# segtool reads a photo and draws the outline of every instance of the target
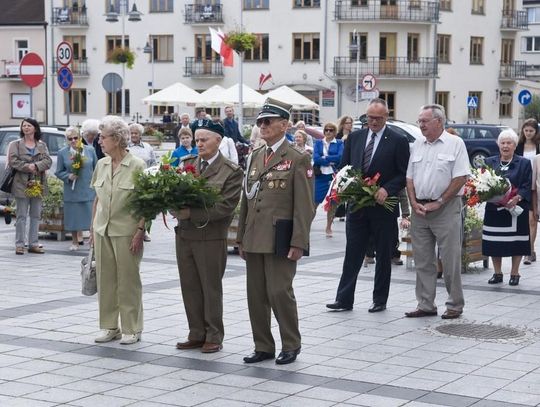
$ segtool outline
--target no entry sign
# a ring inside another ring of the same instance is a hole
[[[41,58],[38,54],[31,52],[25,55],[22,59],[20,63],[20,76],[21,80],[31,87],[36,87],[40,85],[44,79],[45,71],[43,60]]]

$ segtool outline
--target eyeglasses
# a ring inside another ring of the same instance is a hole
[[[70,141],[78,140],[78,137],[67,137],[67,140]]]
[[[326,128],[328,129],[324,129],[325,134],[327,132],[335,132],[335,130],[334,129]]]
[[[368,120],[373,121],[381,121],[385,119],[385,117],[383,116],[372,116],[368,115],[367,118]]]
[[[429,123],[429,122],[434,120],[437,118],[433,117],[435,118],[427,119],[420,119],[415,122],[419,125],[423,125]]]

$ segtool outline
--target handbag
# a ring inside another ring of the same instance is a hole
[[[91,246],[87,257],[84,257],[81,261],[81,270],[82,294],[87,296],[91,296],[97,293],[97,284],[96,269],[94,253],[93,247]]]
[[[0,190],[7,193],[11,193],[16,170],[11,167],[7,167],[4,172],[1,179],[0,180]]]
[[[313,173],[315,176],[319,176],[322,175],[321,169],[319,165],[313,165]]]

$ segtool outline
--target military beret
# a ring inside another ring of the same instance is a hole
[[[205,119],[200,119],[195,121],[194,128],[195,132],[199,129],[203,129],[211,131],[218,134],[222,137],[224,136],[224,128],[220,123],[216,123],[211,120]]]
[[[261,110],[258,115],[256,120],[267,118],[277,118],[290,119],[290,112],[292,105],[270,98],[267,98]]]

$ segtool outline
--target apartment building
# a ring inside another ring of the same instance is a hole
[[[77,0],[45,0],[45,19],[49,22],[46,46],[48,78],[47,122],[66,125],[68,109],[70,123],[81,123],[85,118],[122,113],[122,91],[107,92],[103,86],[103,77],[113,72],[123,78],[126,118],[143,122],[160,119],[164,108],[151,108],[141,103],[144,97],[175,82],[181,82],[201,92],[213,85],[228,87],[239,82],[239,60],[235,56],[235,67],[225,67],[210,46],[209,26],[227,32],[241,27],[260,36],[260,46],[244,55],[243,82],[257,90],[260,76],[271,73],[272,79],[263,85],[263,92],[282,85],[290,86],[319,104],[319,112],[298,112],[297,117],[323,121],[334,120],[342,114],[357,115],[365,110],[369,98],[378,95],[387,99],[393,118],[414,122],[420,105],[435,101],[446,106],[450,120],[501,123],[517,127],[520,107],[516,99],[520,80],[525,79],[527,62],[521,57],[520,41],[528,27],[527,11],[520,0],[475,0],[186,0]],[[70,93],[62,91],[56,82],[56,48],[64,40],[73,45],[73,60],[70,66],[75,76]],[[124,45],[136,53],[133,69],[111,62],[116,49]],[[119,14],[117,22],[109,22],[106,14],[112,11]],[[358,87],[355,80],[365,78],[372,80]],[[193,112],[193,106],[175,108],[175,110]],[[131,18],[134,5],[141,18]],[[476,100],[476,107],[466,102]]]
[[[31,50],[35,52],[44,59],[46,52],[46,24],[43,3],[30,0],[19,0],[15,2],[7,0],[0,0],[0,7],[2,11],[0,15],[0,124],[19,124],[22,118],[33,115],[43,123],[46,119],[46,101],[47,85],[45,81],[40,85],[32,89],[32,96],[30,99],[30,88],[19,78],[19,64],[24,55]]]

